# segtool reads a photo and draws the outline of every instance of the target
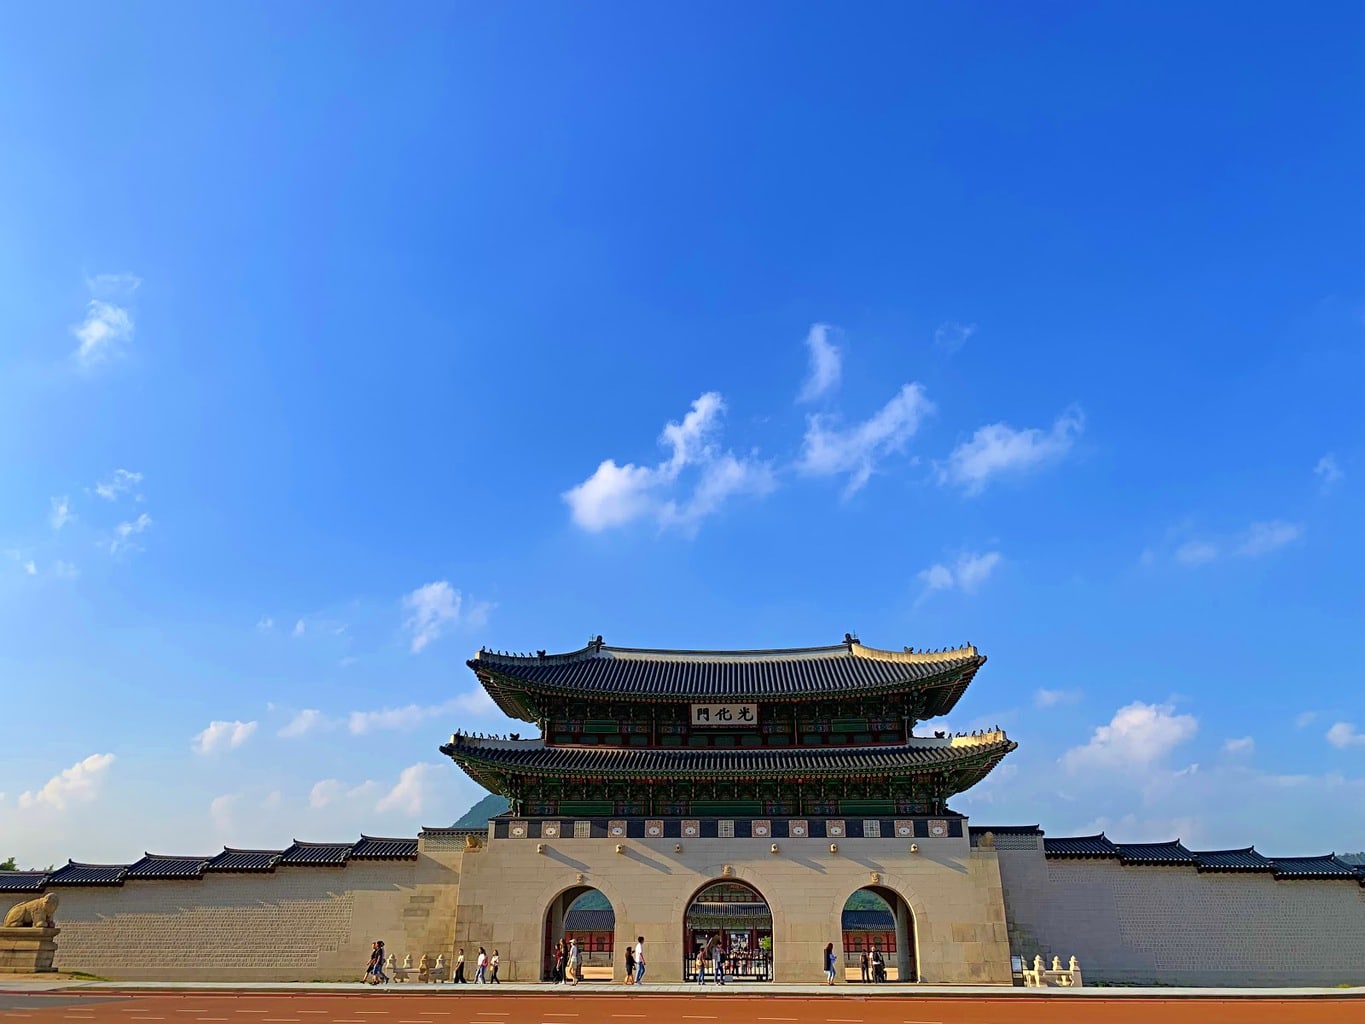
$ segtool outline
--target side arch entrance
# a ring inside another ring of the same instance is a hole
[[[757,889],[747,883],[730,880],[718,880],[703,886],[689,902],[683,924],[683,981],[697,982],[697,958],[710,944],[721,949],[721,965],[724,978],[746,981],[771,981],[773,976],[773,922],[771,910],[766,900]],[[714,982],[714,955],[703,958],[705,981]]]
[[[545,981],[564,980],[565,961],[562,956],[559,961],[560,971],[556,972],[556,948],[573,942],[577,947],[584,981],[611,981],[613,976],[615,913],[610,900],[598,889],[588,886],[575,886],[563,891],[550,902],[545,914],[541,979]]]
[[[907,902],[895,890],[872,884],[850,894],[842,912],[842,938],[846,978],[854,983],[915,982],[919,979],[916,949],[914,916]],[[861,963],[865,954],[869,958],[867,977],[863,976]]]

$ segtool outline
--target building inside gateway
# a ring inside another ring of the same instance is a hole
[[[69,864],[48,872],[0,872],[0,891],[24,899],[55,891],[62,902],[59,967],[121,978],[290,980],[351,977],[375,937],[399,957],[452,959],[462,950],[499,949],[504,980],[539,982],[555,976],[555,944],[573,937],[593,980],[623,979],[625,951],[644,935],[650,982],[693,981],[705,950],[736,980],[818,983],[826,946],[844,951],[848,982],[860,983],[862,955],[881,960],[889,984],[1016,984],[1021,960],[1079,957],[1087,982],[1222,985],[1337,984],[1361,980],[1358,950],[1365,945],[1365,871],[1332,855],[1265,857],[1253,849],[1195,851],[1178,842],[1131,844],[1105,836],[1051,836],[1038,824],[971,822],[953,809],[953,798],[983,780],[1017,745],[998,728],[956,736],[934,726],[962,700],[987,658],[970,644],[943,650],[878,650],[847,634],[840,644],[798,649],[713,652],[611,647],[598,636],[578,652],[517,655],[481,650],[467,663],[500,709],[529,728],[503,737],[456,731],[440,750],[477,783],[508,800],[508,810],[479,828],[427,827],[418,836],[339,843],[296,841],[277,850],[231,850],[200,856],[148,854],[134,865]]]

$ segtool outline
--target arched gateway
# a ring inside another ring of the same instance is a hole
[[[743,882],[715,881],[703,887],[689,903],[684,920],[683,948],[685,955],[683,978],[688,981],[697,981],[697,956],[703,952],[709,952],[702,962],[703,980],[714,981],[714,948],[719,948],[723,974],[727,978],[749,981],[772,981],[773,947],[773,917],[767,902],[758,890]]]
[[[598,889],[583,885],[575,885],[563,891],[551,901],[545,912],[542,948],[541,979],[548,981],[556,978],[556,946],[561,943],[568,944],[571,940],[577,945],[584,980],[611,980],[613,965],[615,914],[609,899]]]
[[[918,980],[914,915],[906,900],[893,890],[881,885],[868,885],[853,893],[845,904],[841,917],[844,963],[849,979],[867,983],[914,982]],[[860,968],[864,954],[869,958],[867,978],[863,977]]]

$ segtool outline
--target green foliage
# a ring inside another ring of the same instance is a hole
[[[890,912],[891,908],[884,899],[872,892],[865,889],[861,889],[852,894],[845,903],[844,910],[855,911],[877,911]]]
[[[1346,863],[1358,866],[1365,866],[1365,851],[1339,854],[1338,859]]]
[[[609,910],[613,909],[611,904],[607,897],[599,891],[594,889],[581,895],[570,905],[569,910]]]
[[[16,870],[16,859],[12,856],[0,862],[0,870],[11,871]]]
[[[491,794],[477,803],[451,826],[457,828],[480,828],[485,826],[489,819],[504,813],[509,809],[510,805],[506,798],[495,794]]]

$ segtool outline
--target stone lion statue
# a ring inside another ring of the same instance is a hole
[[[38,898],[16,904],[7,913],[3,922],[3,927],[10,928],[22,927],[49,928],[54,927],[54,916],[59,902],[56,894],[49,892]]]

